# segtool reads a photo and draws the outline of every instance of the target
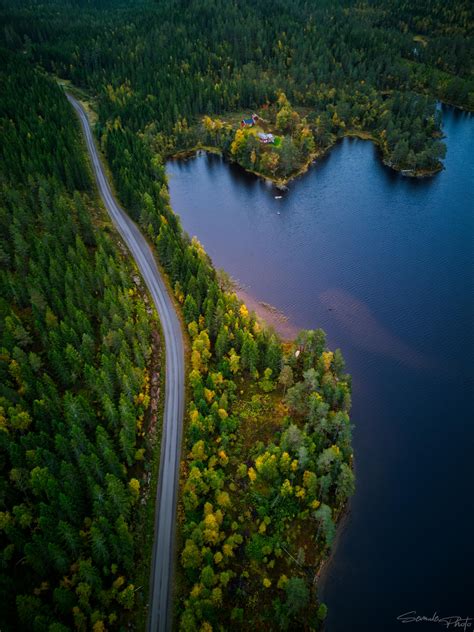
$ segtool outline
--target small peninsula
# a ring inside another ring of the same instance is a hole
[[[290,181],[306,172],[310,165],[325,154],[343,137],[353,137],[372,141],[379,149],[383,163],[405,176],[416,177],[425,177],[433,175],[443,169],[441,160],[445,157],[446,147],[441,141],[441,117],[434,104],[424,100],[420,105],[418,97],[414,98],[409,107],[422,107],[426,114],[415,123],[419,138],[416,152],[410,148],[407,138],[408,133],[402,116],[389,121],[386,112],[382,117],[383,127],[374,124],[374,110],[377,106],[377,94],[372,91],[370,105],[363,114],[355,115],[350,108],[341,112],[330,100],[333,90],[328,90],[326,109],[322,112],[306,107],[293,107],[284,93],[280,92],[273,103],[267,102],[246,117],[239,113],[216,117],[204,116],[193,126],[182,125],[178,136],[169,138],[171,158],[185,158],[194,155],[197,149],[219,154],[241,166],[248,172],[274,183],[277,188],[285,189]],[[397,97],[387,95],[380,102],[379,107],[387,108],[387,99],[393,100]],[[326,88],[322,86],[319,93],[322,99]],[[355,98],[360,99],[361,95],[356,93]]]

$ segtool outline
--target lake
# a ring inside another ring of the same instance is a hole
[[[283,193],[216,156],[204,154],[187,161],[170,161],[167,166],[172,205],[187,232],[200,240],[215,263],[240,281],[254,297],[278,307],[298,328],[324,328],[331,348],[341,347],[353,380],[353,413],[357,487],[320,586],[320,595],[329,607],[327,632],[372,632],[400,630],[399,615],[414,610],[424,616],[474,616],[473,458],[474,440],[473,372],[474,208],[474,116],[444,108],[444,130],[448,149],[444,171],[433,178],[421,180],[406,179],[383,166],[374,146],[370,142],[346,138]],[[440,624],[420,623],[403,628],[417,631],[438,629]]]

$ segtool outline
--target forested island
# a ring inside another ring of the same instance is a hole
[[[0,508],[2,629],[35,631],[143,629],[146,620],[161,407],[163,355],[159,324],[142,283],[98,201],[75,118],[57,81],[67,81],[96,114],[95,132],[121,202],[147,236],[167,277],[180,311],[189,348],[188,396],[180,477],[175,621],[182,632],[228,629],[320,629],[327,607],[317,599],[317,573],[333,542],[337,522],[354,487],[350,421],[351,385],[340,351],[329,351],[322,330],[303,331],[293,343],[284,343],[239,301],[223,276],[218,275],[199,241],[186,236],[170,206],[163,161],[198,146],[221,149],[245,168],[284,183],[346,133],[376,141],[387,164],[415,176],[439,171],[444,153],[437,99],[474,109],[472,8],[469,2],[381,2],[323,1],[315,8],[304,2],[142,1],[50,1],[2,3],[0,127],[1,131],[0,248],[1,272]],[[253,126],[241,123],[257,113]],[[273,136],[266,144],[259,134]]]

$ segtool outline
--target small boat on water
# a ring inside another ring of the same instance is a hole
[[[282,198],[281,194],[280,196],[275,196],[275,199],[281,199]]]

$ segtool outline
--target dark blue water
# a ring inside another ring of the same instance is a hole
[[[424,616],[474,615],[474,530],[473,485],[474,425],[472,386],[473,336],[474,244],[473,202],[474,180],[474,118],[445,109],[444,126],[448,148],[445,171],[431,179],[416,181],[401,177],[383,166],[372,143],[346,139],[303,177],[293,183],[283,198],[271,187],[214,156],[202,156],[186,162],[169,162],[168,169],[172,204],[190,235],[197,235],[216,264],[248,286],[253,295],[282,309],[299,327],[326,329],[331,347],[341,347],[353,379],[353,409],[357,488],[319,592],[329,607],[328,632],[400,630],[397,615],[413,610]],[[402,630],[440,630],[440,624],[407,624]]]

